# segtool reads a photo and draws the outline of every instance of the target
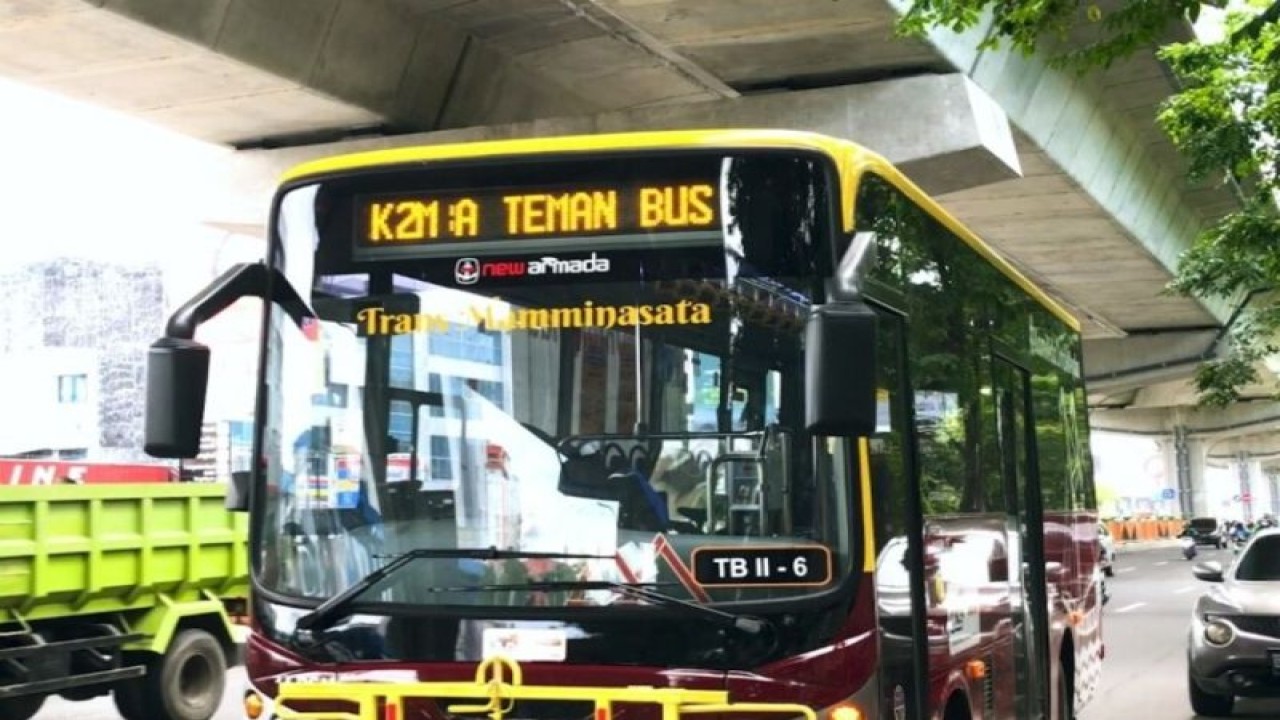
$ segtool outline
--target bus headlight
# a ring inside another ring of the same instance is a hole
[[[1209,621],[1205,624],[1204,633],[1205,639],[1211,644],[1221,646],[1225,645],[1231,642],[1234,636],[1234,631],[1230,625],[1219,620],[1214,619]]]
[[[864,715],[858,707],[852,703],[845,702],[838,705],[830,709],[828,716],[829,720],[864,720]]]

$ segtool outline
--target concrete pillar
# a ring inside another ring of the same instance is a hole
[[[1208,442],[1192,437],[1188,437],[1186,442],[1187,448],[1187,460],[1189,475],[1189,486],[1191,498],[1191,517],[1198,516],[1215,516],[1210,507],[1210,495],[1207,491],[1205,473],[1207,465]]]
[[[1251,488],[1251,460],[1248,453],[1240,451],[1236,453],[1235,463],[1237,467],[1239,482],[1238,494],[1240,497],[1243,516],[1243,521],[1247,523],[1253,521],[1254,517],[1253,507],[1254,507]]]
[[[1171,449],[1174,461],[1176,488],[1178,492],[1180,511],[1184,518],[1194,517],[1192,474],[1189,453],[1187,430],[1185,426],[1180,425],[1175,427],[1172,446],[1166,453]]]
[[[1200,516],[1212,516],[1209,494],[1206,490],[1205,475],[1208,448],[1205,441],[1191,436],[1186,425],[1176,425],[1173,430],[1172,442],[1160,443],[1167,457],[1171,458],[1179,501],[1179,509],[1185,518]]]

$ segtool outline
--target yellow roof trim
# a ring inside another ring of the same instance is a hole
[[[885,159],[869,151],[861,150],[855,159],[851,179],[855,180],[867,171],[871,171],[888,181],[960,238],[999,271],[1012,280],[1025,292],[1076,332],[1081,332],[1080,321],[1013,266],[999,253],[965,226]]]
[[[1081,331],[1079,321],[933,200],[884,158],[852,142],[813,132],[778,129],[704,129],[695,130],[651,131],[461,142],[374,150],[313,160],[296,165],[282,174],[282,183],[323,175],[390,165],[529,155],[704,148],[708,149],[765,148],[804,150],[822,153],[833,161],[841,186],[842,225],[849,231],[853,218],[853,181],[868,169],[883,176],[951,230],[984,258],[1052,313],[1076,331]]]
[[[638,132],[465,142],[374,150],[313,160],[295,166],[284,173],[282,183],[306,177],[387,165],[550,153],[559,153],[706,148],[768,148],[810,150],[824,153],[838,162],[840,157],[856,146],[850,142],[811,132],[768,129],[718,129]]]

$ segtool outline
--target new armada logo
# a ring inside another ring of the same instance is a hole
[[[460,285],[474,285],[482,278],[516,278],[528,276],[553,275],[578,275],[607,273],[612,268],[609,259],[599,257],[594,252],[587,258],[564,259],[549,256],[534,260],[503,260],[481,261],[476,258],[461,258],[455,262],[455,280]]]

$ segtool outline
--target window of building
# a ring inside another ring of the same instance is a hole
[[[392,387],[414,388],[414,350],[411,336],[405,335],[398,335],[391,338],[389,368],[389,382]]]
[[[453,324],[447,333],[431,333],[430,340],[430,354],[456,359],[495,365],[502,365],[502,339],[499,333],[459,324]]]
[[[344,384],[331,383],[327,385],[325,392],[314,394],[312,400],[314,405],[319,407],[342,408],[347,408],[348,390],[348,386]]]
[[[397,442],[395,446],[386,448],[388,452],[405,452],[412,446],[413,436],[413,411],[411,403],[397,400],[391,402],[388,425],[388,435]]]
[[[499,407],[505,409],[505,385],[502,381],[483,380],[453,376],[442,377],[439,373],[430,373],[428,377],[428,391],[443,394],[443,407],[432,407],[430,411],[431,417],[458,417],[459,413],[456,401],[457,397],[462,395],[464,387],[468,387]]]
[[[57,383],[58,403],[63,404],[79,404],[87,401],[87,374],[67,374],[57,376]]]
[[[447,480],[452,479],[451,439],[443,436],[430,436],[430,471],[432,480]]]

